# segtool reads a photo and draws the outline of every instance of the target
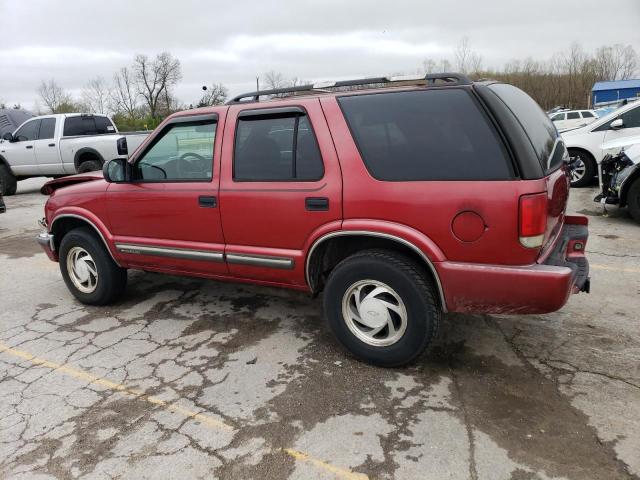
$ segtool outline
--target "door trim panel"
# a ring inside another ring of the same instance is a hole
[[[116,248],[120,253],[148,255],[155,256],[175,258],[216,262],[220,263],[224,261],[224,256],[223,252],[198,250],[178,248],[168,248],[136,244],[122,243],[116,243]]]
[[[253,266],[283,269],[293,269],[295,264],[292,258],[285,257],[241,254],[228,254],[225,255],[227,263],[232,264]]]

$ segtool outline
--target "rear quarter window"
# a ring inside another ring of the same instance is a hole
[[[465,180],[501,180],[513,178],[513,171],[510,160],[500,138],[490,122],[470,93],[463,89],[429,90],[342,96],[338,100],[367,169],[375,179],[387,181]]]
[[[81,116],[66,117],[64,125],[64,136],[100,135],[99,134],[115,133],[115,129],[111,121],[108,117],[100,116],[83,115]]]
[[[549,172],[559,168],[562,162],[558,163],[552,157],[559,134],[552,122],[545,113],[531,97],[521,90],[511,85],[505,84],[493,84],[488,87],[499,97],[514,115],[522,127],[533,147],[544,171]]]

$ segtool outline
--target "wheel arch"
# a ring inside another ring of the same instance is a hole
[[[635,166],[634,171],[626,178],[621,187],[619,198],[620,202],[619,206],[624,207],[628,204],[627,199],[629,191],[633,184],[640,181],[640,164]]]
[[[104,162],[104,157],[95,149],[91,147],[84,147],[75,152],[74,159],[74,166],[77,171],[82,162],[83,164],[82,157],[86,155],[91,155],[95,157],[103,166]]]
[[[68,232],[76,228],[88,226],[96,232],[103,243],[106,249],[116,265],[121,266],[117,259],[115,257],[108,241],[98,225],[93,221],[85,216],[75,213],[64,213],[56,216],[49,227],[50,232],[54,237],[54,243],[56,251],[59,251],[61,240]]]
[[[385,232],[369,230],[340,230],[327,233],[316,239],[308,250],[305,261],[305,280],[313,293],[318,293],[323,287],[323,276],[326,267],[330,270],[343,259],[363,249],[380,248],[401,252],[412,258],[425,267],[426,272],[436,286],[441,309],[445,312],[447,311],[446,302],[442,285],[435,264],[424,251],[413,242],[395,234]]]

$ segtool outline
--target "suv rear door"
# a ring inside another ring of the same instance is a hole
[[[306,284],[304,276],[304,253],[311,238],[324,229],[338,229],[342,218],[342,182],[340,170],[330,134],[317,98],[305,98],[278,102],[275,106],[269,103],[231,106],[228,114],[223,148],[220,199],[222,222],[226,243],[226,258],[230,273],[236,276],[271,282],[293,283],[302,287]]]

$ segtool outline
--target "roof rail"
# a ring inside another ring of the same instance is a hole
[[[292,94],[303,92],[311,93],[316,92],[326,93],[332,90],[327,89],[338,89],[342,87],[363,86],[381,84],[390,84],[396,82],[426,81],[427,85],[434,85],[441,80],[444,84],[461,85],[469,85],[473,82],[465,75],[456,73],[437,73],[435,74],[403,76],[377,77],[338,81],[333,81],[319,82],[312,84],[249,92],[237,96],[228,101],[227,105],[253,101],[258,102],[261,96]]]

